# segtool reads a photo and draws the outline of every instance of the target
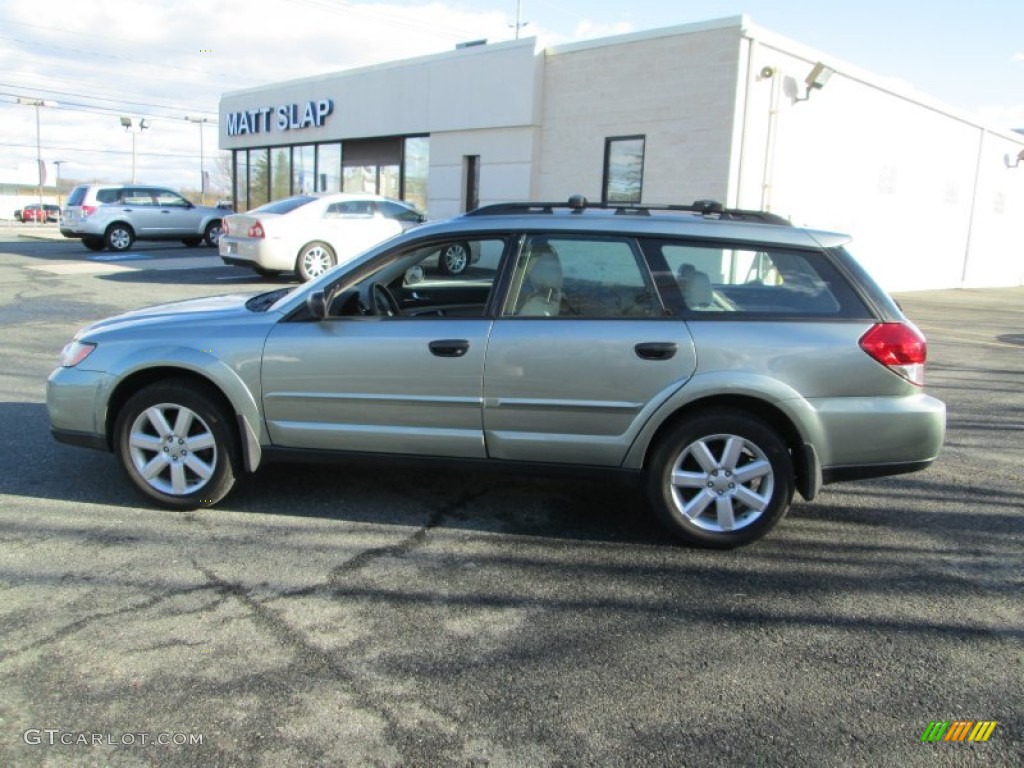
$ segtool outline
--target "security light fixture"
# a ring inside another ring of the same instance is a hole
[[[835,71],[820,61],[815,63],[805,80],[805,84],[806,88],[804,96],[794,98],[794,102],[799,102],[808,100],[812,92],[823,88],[835,72]]]
[[[121,125],[127,132],[131,133],[132,139],[132,164],[131,183],[136,183],[136,134],[140,133],[150,127],[149,122],[144,118],[139,118],[137,124],[134,125],[138,130],[133,130],[133,120],[129,117],[125,116],[120,116],[119,120]]]
[[[1010,154],[1004,155],[1004,162],[1007,168],[1015,168],[1019,166],[1024,159],[1024,149],[1022,149],[1011,162]]]

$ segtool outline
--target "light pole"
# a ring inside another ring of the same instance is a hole
[[[56,107],[58,102],[48,100],[18,97],[17,103],[35,107],[36,115],[37,155],[37,162],[38,184],[37,189],[41,215],[45,212],[42,200],[42,187],[45,180],[45,167],[42,162],[41,155],[40,120],[39,107]],[[45,214],[42,218],[45,220]]]
[[[137,132],[140,133],[150,126],[144,118],[139,118],[138,125],[138,131],[132,130],[133,126],[133,122],[130,117],[120,116],[120,123],[126,130],[132,134],[132,165],[131,182],[133,185],[136,181],[136,142],[135,137]]]
[[[185,116],[184,120],[197,124],[199,129],[200,143],[200,179],[201,205],[206,206],[205,194],[206,192],[206,177],[204,165],[204,151],[203,124],[212,122],[209,118],[192,116]]]
[[[56,169],[56,182],[57,204],[59,208],[61,205],[60,170],[60,166],[67,161],[63,160],[54,160],[53,163]]]

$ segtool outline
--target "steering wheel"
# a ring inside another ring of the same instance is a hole
[[[370,315],[392,317],[401,314],[399,303],[387,286],[377,282],[371,282],[364,288],[360,303],[364,313]]]

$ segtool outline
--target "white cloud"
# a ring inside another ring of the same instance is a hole
[[[1017,52],[1012,55],[1011,61],[1016,62],[1024,62],[1024,52]]]
[[[35,162],[36,138],[34,109],[15,104],[17,95],[57,100],[58,108],[40,110],[40,131],[43,161],[66,160],[60,172],[65,179],[122,181],[131,177],[131,137],[119,126],[118,115],[147,118],[152,128],[136,136],[137,180],[196,189],[199,177],[199,128],[184,121],[185,114],[202,114],[215,120],[220,96],[227,91],[453,49],[457,42],[473,39],[507,40],[514,36],[507,13],[466,10],[435,2],[422,5],[329,3],[319,0],[280,0],[256,4],[249,0],[183,0],[141,3],[136,0],[95,0],[83,7],[81,0],[48,0],[46,17],[39,17],[30,2],[0,4],[0,119],[5,129],[0,142],[0,177],[9,177],[15,168]],[[217,150],[214,126],[204,127],[206,169]]]

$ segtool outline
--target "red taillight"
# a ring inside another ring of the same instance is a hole
[[[87,217],[96,211],[96,206],[92,206],[82,205],[80,211],[81,209],[81,217],[85,218]]]
[[[248,233],[248,238],[265,238],[265,233],[261,223],[257,222],[249,228]]]
[[[924,385],[924,371],[927,354],[926,338],[913,325],[900,323],[884,323],[875,325],[864,334],[859,341],[860,347],[875,360],[919,387]]]

